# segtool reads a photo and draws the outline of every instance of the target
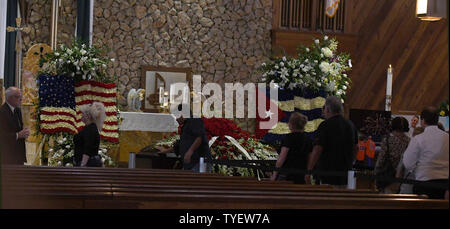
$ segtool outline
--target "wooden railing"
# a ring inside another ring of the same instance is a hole
[[[346,0],[340,0],[339,7],[334,17],[330,19],[325,13],[325,0],[274,0],[273,29],[282,29],[302,31],[310,31],[315,32],[324,31],[322,32],[344,33],[346,30],[345,24],[346,20]]]

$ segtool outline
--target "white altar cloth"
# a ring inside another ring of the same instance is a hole
[[[178,130],[178,124],[174,115],[170,114],[160,113],[154,113],[132,112],[120,112],[120,116],[122,119],[119,129],[121,131],[139,131],[162,132],[173,132]]]

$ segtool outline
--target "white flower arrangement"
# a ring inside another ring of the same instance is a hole
[[[296,88],[318,90],[325,90],[330,95],[335,95],[339,97],[344,101],[346,92],[350,87],[351,79],[347,76],[347,72],[351,70],[352,66],[351,62],[350,55],[345,53],[338,54],[337,49],[338,43],[335,38],[329,40],[328,36],[324,36],[322,43],[319,39],[314,39],[314,43],[309,47],[301,46],[298,50],[298,57],[294,58],[284,56],[280,58],[272,58],[269,63],[263,63],[259,69],[262,73],[262,81],[268,83],[276,83],[282,88],[291,90]]]
[[[108,83],[115,81],[114,76],[110,76],[107,72],[109,64],[111,60],[102,56],[102,50],[93,46],[89,47],[84,44],[74,41],[71,48],[61,44],[53,53],[46,54],[40,61],[40,65],[42,68],[40,74],[57,75],[65,74],[74,77],[76,81],[87,80],[91,80]]]
[[[115,163],[113,159],[107,154],[108,150],[106,146],[100,147],[98,154],[100,155],[102,163],[105,167],[114,167],[115,165]]]
[[[47,150],[48,158],[48,166],[67,167],[73,167],[74,148],[73,135],[67,134],[68,133],[63,133],[54,139],[53,144],[49,143],[49,149]],[[102,162],[105,167],[114,167],[115,163],[113,159],[107,154],[108,150],[108,146],[100,146],[98,153],[101,158]]]
[[[248,154],[251,158],[247,158],[244,154],[229,141],[225,140],[222,141],[218,139],[211,147],[211,153],[214,159],[235,160],[277,160],[278,155],[276,151],[271,147],[267,145],[263,144],[259,141],[253,138],[241,138],[235,140],[246,150]],[[218,165],[214,167],[213,172],[221,174],[231,176],[236,176],[234,175],[249,177],[255,176],[253,169],[232,166],[222,165]]]
[[[53,144],[50,144],[47,152],[48,156],[48,166],[56,166],[60,167],[64,165],[65,166],[69,167],[73,166],[73,155],[74,157],[73,140],[72,135],[64,133],[58,136],[54,139]]]

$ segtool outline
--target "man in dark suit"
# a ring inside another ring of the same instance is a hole
[[[20,107],[22,100],[22,94],[20,89],[16,87],[9,87],[6,91],[6,101],[0,108],[0,142],[1,164],[10,164],[23,165],[26,160],[25,140],[29,135],[30,132],[28,128],[23,128],[22,116],[21,112]]]

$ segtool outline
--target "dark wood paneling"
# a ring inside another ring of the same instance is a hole
[[[272,48],[275,54],[280,55],[284,52],[290,56],[297,56],[297,48],[301,45],[310,46],[315,38],[322,39],[322,33],[315,33],[311,32],[305,33],[295,31],[283,30],[279,29],[277,30],[272,30]],[[330,35],[330,36],[335,37],[339,42],[338,50],[341,52],[354,53],[356,48],[355,45],[357,41],[357,36],[349,34],[343,34],[339,33]]]
[[[353,58],[355,63],[351,76],[354,83],[348,97],[348,108],[383,109],[386,83],[386,70],[389,64],[393,65],[394,69],[392,109],[394,113],[402,113],[399,111],[413,111],[420,112],[423,107],[429,105],[437,105],[448,96],[449,73],[448,68],[448,27],[446,19],[438,22],[423,22],[415,17],[416,0],[367,0],[365,1],[354,1],[356,11],[364,12],[363,21],[354,20],[353,28],[358,35],[358,45]],[[359,17],[353,14],[352,18]],[[366,7],[372,9],[367,11]]]
[[[386,73],[389,63],[394,67],[392,111],[396,113],[402,113],[406,111],[420,112],[424,106],[433,105],[437,106],[442,101],[448,97],[449,81],[448,30],[447,19],[436,22],[424,22],[415,17],[416,0],[347,0],[347,10],[352,15],[347,15],[346,34],[327,34],[338,39],[340,51],[349,52],[352,56],[353,69],[350,75],[354,84],[349,91],[345,106],[347,110],[351,108],[384,110],[386,83]],[[275,29],[272,33],[272,43],[274,49],[281,46],[289,55],[295,55],[298,44],[310,45],[312,36],[320,38],[320,34],[313,33],[289,32]]]

